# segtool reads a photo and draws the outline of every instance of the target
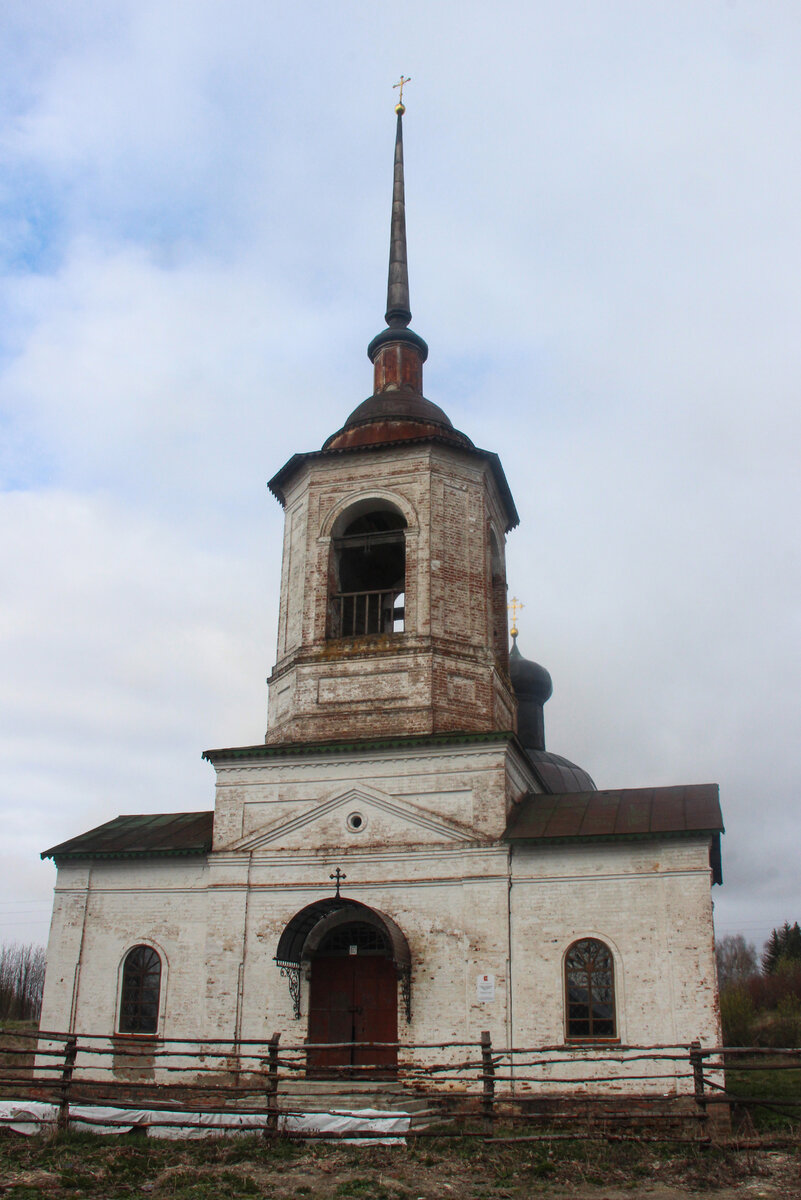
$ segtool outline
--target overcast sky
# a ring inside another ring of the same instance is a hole
[[[45,941],[55,868],[38,851],[122,813],[212,808],[214,776],[203,749],[262,741],[276,630],[282,512],[264,485],[293,452],[316,449],[372,389],[366,343],[383,327],[396,79],[407,74],[405,135],[412,325],[431,345],[424,390],[478,445],[500,453],[522,520],[508,541],[509,591],[522,599],[520,649],[550,669],[556,690],[546,709],[547,746],[586,767],[601,788],[719,781],[726,825],[723,887],[714,891],[718,929],[761,942],[774,924],[801,919],[801,828],[799,474],[801,350],[801,10],[795,0],[681,0],[284,4],[260,0],[6,0],[0,15],[1,201],[0,253],[0,755],[0,939]]]

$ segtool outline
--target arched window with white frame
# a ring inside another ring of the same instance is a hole
[[[133,947],[126,955],[123,965],[118,1029],[120,1033],[143,1034],[157,1033],[158,1025],[162,970],[161,957],[152,946],[141,944]]]
[[[566,1036],[568,1040],[614,1040],[618,1036],[615,1003],[614,961],[611,948],[597,938],[582,938],[569,947],[565,959],[565,984]]]

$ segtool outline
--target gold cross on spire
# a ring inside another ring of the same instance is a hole
[[[516,598],[518,597],[513,597],[507,607],[512,614],[512,625],[510,631],[512,637],[518,637],[517,618],[518,612],[526,606]]]
[[[399,89],[399,102],[395,109],[396,113],[403,115],[405,108],[402,97],[403,95],[403,88],[407,83],[411,81],[411,77],[406,77],[402,74],[399,81],[392,87]]]

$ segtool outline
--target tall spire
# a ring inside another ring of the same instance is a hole
[[[373,393],[350,413],[343,427],[326,440],[322,449],[342,449],[431,437],[468,449],[475,449],[467,436],[454,428],[446,414],[423,395],[423,366],[429,353],[425,340],[409,327],[410,319],[405,212],[405,193],[402,118],[406,110],[402,100],[402,86],[410,81],[402,76],[396,87],[401,88],[401,98],[395,109],[397,117],[396,127],[386,321],[388,325],[369,342],[367,353],[373,367]]]
[[[409,290],[406,233],[402,118],[406,107],[400,102],[396,107],[397,119],[394,162],[394,172],[389,261],[386,322],[390,328],[406,328],[412,320],[409,305]]]
[[[424,340],[408,327],[411,320],[407,257],[402,117],[406,109],[401,99],[395,109],[397,116],[395,147],[387,297],[386,328],[371,341],[368,347],[368,355],[374,366],[374,395],[401,390],[422,396],[422,367],[428,355],[428,348]],[[401,77],[400,87],[409,80]]]

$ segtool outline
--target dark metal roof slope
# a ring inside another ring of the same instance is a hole
[[[206,854],[211,850],[214,812],[210,811],[183,813],[122,815],[96,828],[42,852],[40,857],[58,860],[89,858],[132,858]]]
[[[510,817],[504,837],[537,840],[656,835],[666,833],[723,832],[717,784],[594,791],[553,795],[529,794],[516,807]]]
[[[542,843],[606,841],[699,835],[709,835],[713,840],[711,859],[715,882],[721,882],[719,836],[724,831],[717,784],[579,792],[556,795],[530,794],[521,800],[511,813],[503,836],[505,840]]]

